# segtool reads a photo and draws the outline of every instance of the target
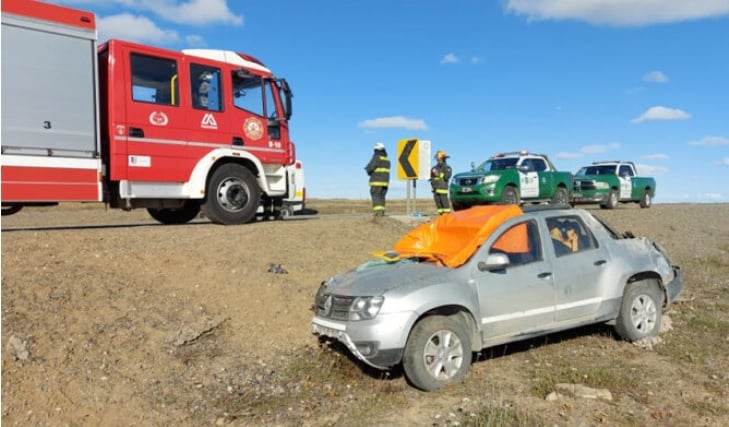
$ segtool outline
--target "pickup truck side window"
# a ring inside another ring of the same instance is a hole
[[[632,177],[633,173],[632,168],[626,165],[621,165],[619,169],[619,176],[624,177]]]
[[[262,117],[264,113],[264,94],[263,79],[259,76],[232,71],[233,93],[233,103],[236,108],[243,109]]]
[[[527,264],[533,262],[542,260],[542,253],[537,224],[532,221],[517,224],[506,230],[491,246],[489,253],[502,253],[506,254],[510,262],[509,267]]]
[[[553,217],[547,219],[547,224],[555,253],[557,257],[592,249],[597,247],[596,239],[580,218],[576,216],[563,216],[561,217]]]
[[[547,166],[545,161],[543,159],[537,158],[533,158],[532,160],[531,158],[533,170],[537,172],[541,172],[547,170]]]
[[[139,102],[143,102],[175,106],[179,105],[179,89],[177,65],[176,61],[168,59],[134,53],[130,56],[132,83],[132,100]]]
[[[190,66],[190,76],[191,96],[193,108],[214,111],[222,111],[221,92],[221,73],[219,68],[192,63]]]

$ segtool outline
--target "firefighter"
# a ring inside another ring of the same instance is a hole
[[[445,161],[449,157],[445,151],[437,150],[435,157],[437,163],[431,170],[431,176],[430,180],[434,199],[438,214],[441,215],[452,212],[448,196],[448,184],[452,174],[452,169]]]
[[[377,142],[374,146],[374,152],[370,162],[364,167],[369,177],[370,194],[372,199],[373,211],[374,216],[385,216],[385,200],[388,189],[390,176],[390,164],[384,144]]]

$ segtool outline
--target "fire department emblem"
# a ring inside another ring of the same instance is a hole
[[[149,121],[152,125],[157,126],[166,126],[168,123],[168,117],[162,112],[154,111],[150,114],[149,119]]]
[[[257,118],[251,117],[244,122],[243,127],[244,132],[247,137],[253,140],[257,140],[261,138],[263,134],[263,127],[261,123]]]

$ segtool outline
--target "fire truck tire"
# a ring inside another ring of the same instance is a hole
[[[23,205],[17,204],[9,204],[7,205],[2,205],[2,209],[1,214],[2,216],[11,215],[12,215],[20,211],[23,207]]]
[[[206,198],[202,206],[203,213],[214,223],[227,225],[248,223],[254,219],[260,203],[260,191],[254,174],[247,168],[241,165],[230,163],[221,166],[214,171],[208,183]]]
[[[194,219],[200,213],[200,203],[196,200],[186,200],[182,207],[177,209],[163,208],[148,208],[147,211],[154,219],[163,224],[167,225],[184,224]]]

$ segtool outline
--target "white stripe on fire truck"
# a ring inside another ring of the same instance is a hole
[[[100,159],[71,158],[67,157],[29,156],[25,155],[3,154],[2,159],[2,166],[32,167],[56,168],[75,169],[85,169],[98,170],[100,167]]]

